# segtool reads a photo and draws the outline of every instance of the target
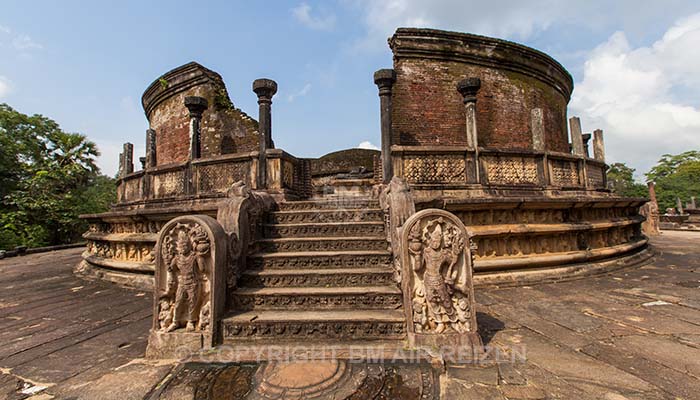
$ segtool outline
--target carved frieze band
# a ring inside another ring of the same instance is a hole
[[[156,174],[152,176],[153,183],[152,188],[154,197],[159,198],[171,197],[183,194],[185,190],[185,180],[184,171],[180,170],[172,171]]]
[[[296,252],[315,251],[339,251],[362,250],[386,250],[387,246],[386,242],[383,238],[374,240],[368,239],[352,239],[324,240],[320,239],[316,240],[292,241],[285,240],[273,241],[265,241],[261,242],[262,249],[266,251],[280,251],[287,252],[292,251]]]
[[[349,308],[358,306],[364,309],[394,309],[400,306],[402,302],[400,294],[385,293],[377,294],[370,293],[358,295],[338,294],[299,294],[295,295],[273,294],[267,295],[235,293],[232,300],[236,309],[245,310],[273,310],[282,307],[304,307],[308,309],[326,309]]]
[[[580,180],[578,166],[577,162],[565,160],[550,160],[551,174],[550,173],[551,184],[555,186],[571,187],[580,186]]]
[[[487,178],[489,184],[509,185],[526,184],[530,184],[534,185],[539,183],[537,165],[535,159],[526,157],[505,157],[483,156],[480,160]]]
[[[294,226],[266,225],[265,232],[266,237],[314,237],[333,236],[337,237],[360,236],[371,236],[376,237],[384,235],[384,224],[335,224],[331,225],[302,225]]]
[[[279,257],[271,258],[253,257],[249,258],[249,265],[254,268],[287,269],[315,269],[338,268],[358,268],[385,267],[390,265],[390,254],[385,255],[345,255],[323,256],[309,256]]]
[[[237,163],[223,163],[197,166],[198,184],[198,191],[202,193],[224,193],[231,187],[233,183],[240,181],[249,182],[250,166],[248,162],[239,162]]]
[[[247,287],[345,287],[360,286],[383,285],[391,285],[393,281],[392,273],[383,272],[371,273],[366,272],[360,273],[334,274],[307,274],[269,275],[243,274],[239,281],[241,285]]]
[[[270,222],[283,224],[298,223],[350,222],[375,221],[381,221],[384,213],[380,210],[359,210],[349,209],[347,210],[316,212],[274,212],[270,214]]]
[[[466,183],[466,162],[463,155],[436,155],[422,154],[420,155],[406,155],[403,159],[403,176],[409,183],[424,184],[451,183]]]
[[[295,323],[291,322],[241,323],[224,321],[224,338],[263,338],[328,339],[351,339],[374,338],[399,339],[405,336],[405,322],[359,322],[355,321],[337,322],[318,322],[311,324],[304,322]]]

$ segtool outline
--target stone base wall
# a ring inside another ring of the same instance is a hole
[[[647,239],[641,234],[641,223],[645,220],[637,212],[642,201],[619,199],[600,199],[595,201],[580,199],[515,200],[505,198],[500,199],[465,201],[443,201],[441,207],[457,215],[471,233],[476,244],[474,269],[476,276],[536,269],[553,269],[572,264],[600,262],[635,253],[646,249]],[[131,211],[129,215],[110,213],[92,216],[90,228],[84,235],[87,243],[82,270],[109,280],[114,276],[120,284],[129,285],[129,276],[134,276],[133,286],[144,287],[145,277],[152,277],[154,269],[152,251],[159,229],[175,216],[196,213],[216,216],[215,203],[205,203],[188,210],[185,206]],[[434,207],[436,202],[418,203],[418,208]]]

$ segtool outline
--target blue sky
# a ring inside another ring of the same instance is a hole
[[[192,59],[222,74],[234,104],[257,118],[257,103],[250,83],[261,76],[276,79],[280,88],[273,105],[273,134],[277,146],[299,156],[318,156],[334,150],[358,146],[362,141],[379,145],[378,97],[371,76],[376,69],[391,67],[391,54],[385,41],[398,26],[424,26],[484,34],[514,40],[545,51],[561,62],[574,76],[576,87],[568,114],[581,116],[585,131],[605,129],[609,161],[625,161],[643,173],[664,153],[700,148],[700,80],[700,4],[695,1],[593,1],[570,2],[546,0],[519,1],[409,0],[368,1],[358,0],[320,1],[171,1],[164,2],[4,1],[0,6],[0,100],[27,114],[40,113],[55,119],[66,130],[84,133],[97,142],[104,155],[98,162],[106,174],[115,174],[121,142],[134,142],[138,158],[143,152],[147,124],[139,101],[144,89],[159,75]]]

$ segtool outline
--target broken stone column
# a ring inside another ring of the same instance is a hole
[[[203,112],[208,108],[208,103],[205,98],[197,96],[189,96],[185,98],[185,105],[189,111],[190,121],[190,159],[197,159],[201,157],[201,120]]]
[[[696,200],[695,196],[692,196],[691,199],[691,207],[689,208],[695,209],[697,208],[696,204]]]
[[[260,138],[259,157],[258,167],[257,188],[261,189],[266,187],[266,180],[267,168],[266,153],[267,149],[274,148],[271,130],[271,110],[272,98],[277,91],[277,83],[272,79],[257,79],[253,82],[252,89],[258,97],[259,111],[259,118],[258,118]]]
[[[544,117],[542,108],[535,108],[531,110],[531,126],[532,132],[533,150],[540,151],[545,151],[545,138]]]
[[[680,215],[684,214],[684,209],[682,205],[682,201],[681,201],[680,197],[677,197],[677,205],[676,207],[679,214]]]
[[[605,160],[605,153],[603,135],[603,131],[600,129],[596,129],[593,134],[593,143],[594,157],[596,160],[604,162]]]
[[[145,168],[149,168],[157,166],[156,155],[156,131],[152,129],[147,129],[146,144],[146,157]]]
[[[588,158],[590,158],[589,146],[589,142],[591,138],[592,135],[589,133],[587,133],[582,135],[582,139],[584,152],[584,156]]]
[[[470,77],[457,82],[457,90],[463,97],[463,101],[465,105],[466,117],[466,129],[467,149],[474,152],[474,176],[476,183],[480,182],[479,152],[478,147],[478,136],[476,120],[476,112],[477,94],[481,86],[481,82],[479,78],[475,77]]]
[[[571,117],[569,120],[571,141],[573,154],[579,156],[583,157],[585,155],[582,134],[580,119],[577,117]]]
[[[133,144],[128,142],[123,144],[123,175],[127,175],[133,173],[134,169],[133,158]]]
[[[466,110],[466,124],[467,148],[470,150],[476,150],[478,146],[478,140],[476,120],[476,110],[477,94],[481,85],[480,79],[475,77],[469,77],[458,82],[457,87],[458,92],[462,95]]]
[[[391,159],[391,149],[392,133],[391,131],[392,119],[391,115],[392,111],[392,87],[396,80],[396,72],[392,69],[380,69],[374,73],[374,83],[378,86],[380,101],[381,129],[382,175],[383,183],[388,183],[393,176],[393,167]]]

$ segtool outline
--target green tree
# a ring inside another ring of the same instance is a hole
[[[610,165],[607,174],[608,188],[613,192],[621,196],[628,197],[648,197],[648,189],[646,185],[635,182],[633,175],[636,170],[623,163],[615,163]]]
[[[18,245],[37,246],[67,243],[78,240],[86,224],[77,218],[79,214],[105,211],[115,196],[115,187],[112,179],[100,175],[94,159],[100,154],[95,144],[81,134],[63,132],[57,123],[41,115],[26,116],[3,103],[0,107],[0,143],[7,143],[10,150],[0,154],[0,165],[13,169],[2,175],[3,191],[0,206],[0,248],[8,248]]]
[[[647,182],[658,182],[662,179],[675,173],[682,164],[690,162],[700,161],[700,151],[692,150],[676,155],[664,154],[654,167],[646,174]]]

